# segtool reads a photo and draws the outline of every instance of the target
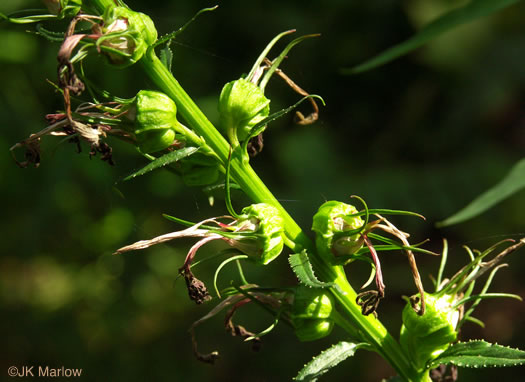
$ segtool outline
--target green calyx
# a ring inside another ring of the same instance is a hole
[[[426,309],[423,315],[418,314],[419,309],[410,302],[405,306],[402,314],[403,324],[401,328],[400,339],[401,346],[406,350],[406,354],[410,355],[413,362],[419,370],[423,370],[428,362],[435,358],[449,347],[449,345],[457,339],[457,330],[460,314],[459,310],[455,307],[456,301],[455,296],[451,295],[446,295],[438,296],[425,293],[425,297]],[[412,301],[419,299],[419,297],[413,297]]]
[[[307,38],[315,36],[311,35],[303,36],[291,41],[277,57],[271,61],[266,57],[275,44],[284,36],[296,31],[290,30],[281,33],[274,37],[262,51],[249,73],[244,77],[226,84],[221,91],[218,108],[220,115],[219,128],[228,140],[234,149],[241,144],[262,133],[266,128],[266,123],[284,114],[280,113],[270,116],[270,101],[264,94],[265,87],[270,79],[293,46]]]
[[[252,82],[242,78],[228,83],[223,88],[220,95],[219,104],[220,121],[219,125],[225,135],[232,141],[242,142],[247,139],[253,127],[264,119],[269,116],[270,108],[270,100],[266,98],[262,89]]]
[[[364,229],[364,222],[362,218],[356,215],[358,212],[354,206],[338,201],[326,201],[318,210],[313,219],[312,229],[316,234],[316,245],[319,252],[325,254],[328,252],[336,256],[351,255],[361,248],[363,244],[361,237],[358,230]]]
[[[103,21],[102,30],[103,36],[97,40],[97,46],[102,49],[111,64],[124,68],[133,64],[140,60],[147,50],[157,39],[157,32],[153,22],[150,17],[142,13],[133,11],[123,6],[107,7],[103,17]]]
[[[126,115],[133,122],[132,129],[126,128],[135,135],[139,149],[145,153],[149,153],[159,151],[168,148],[174,141],[176,137],[176,130],[178,123],[176,116],[177,110],[175,103],[165,94],[157,91],[145,90],[140,90],[130,105]]]
[[[329,335],[333,328],[334,322],[331,317],[334,306],[334,301],[332,296],[329,292],[319,288],[312,288],[305,286],[298,286],[295,292],[291,313],[291,321],[294,327],[297,337],[302,341],[311,341],[319,339]]]
[[[236,232],[250,232],[249,236],[243,237],[233,243],[233,245],[245,253],[252,256],[256,262],[265,265],[272,261],[282,252],[284,245],[284,241],[283,237],[284,231],[284,222],[278,210],[271,205],[264,203],[249,205],[243,209],[236,225]]]

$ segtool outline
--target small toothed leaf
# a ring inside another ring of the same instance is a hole
[[[303,368],[294,379],[296,381],[317,381],[318,378],[347,358],[353,356],[358,348],[367,344],[359,344],[342,341],[324,351],[314,358],[307,364]]]
[[[525,351],[495,344],[480,340],[474,340],[467,342],[462,342],[452,345],[437,358],[432,361],[428,366],[432,368],[436,367],[440,364],[452,364],[461,367],[483,368],[484,367],[508,367],[521,365],[525,364]]]
[[[152,171],[156,169],[178,161],[195,153],[199,148],[195,147],[187,147],[169,153],[162,156],[154,160],[141,169],[131,174],[123,179],[126,181],[145,174]]]
[[[161,61],[167,69],[171,72],[172,65],[173,53],[169,46],[170,44],[168,43],[161,49],[160,54],[160,59]]]
[[[315,275],[306,250],[301,251],[303,252],[297,254],[293,254],[289,256],[289,262],[291,267],[293,271],[296,275],[301,283],[307,286],[315,288],[324,288],[329,287],[334,285],[334,283],[327,283],[319,281]]]

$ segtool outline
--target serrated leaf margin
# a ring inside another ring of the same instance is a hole
[[[315,275],[306,250],[304,250],[299,253],[289,255],[289,263],[293,271],[301,283],[309,287],[318,288],[325,288],[329,287],[334,286],[334,283],[328,283],[319,281]]]
[[[312,382],[317,380],[320,376],[324,374],[344,360],[354,355],[357,349],[367,344],[362,343],[355,343],[343,341],[333,345],[316,356],[302,368],[294,379],[296,381],[305,381]]]
[[[473,340],[466,342],[459,342],[451,346],[428,364],[429,368],[434,368],[442,364],[451,364],[460,367],[478,368],[493,367],[508,367],[521,365],[525,364],[525,351],[513,348],[491,343],[481,340]],[[497,353],[501,353],[499,356]]]

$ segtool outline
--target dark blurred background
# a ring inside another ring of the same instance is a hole
[[[464,206],[468,201],[497,182],[525,151],[525,4],[520,3],[487,18],[456,28],[414,53],[378,69],[357,76],[342,76],[339,69],[354,65],[409,37],[432,18],[466,1],[448,0],[291,1],[255,0],[247,2],[220,2],[217,11],[201,16],[173,43],[175,77],[213,121],[217,116],[216,105],[221,86],[248,71],[264,45],[279,32],[293,28],[300,34],[321,33],[319,38],[307,40],[294,48],[281,68],[303,88],[326,99],[317,124],[305,127],[294,126],[291,114],[273,123],[265,134],[265,149],[252,163],[265,182],[308,233],[315,209],[327,199],[348,201],[351,194],[361,195],[370,207],[413,210],[427,216],[426,222],[411,218],[392,219],[402,229],[411,233],[414,242],[430,238],[429,248],[440,251],[442,236],[450,240],[449,276],[468,260],[462,245],[483,249],[502,239],[525,236],[523,191],[474,220],[438,231],[434,224]],[[260,352],[252,352],[249,345],[225,333],[221,316],[204,324],[197,332],[201,352],[220,350],[221,358],[214,367],[198,362],[192,355],[188,326],[211,309],[213,303],[198,307],[188,299],[183,280],[176,281],[177,271],[192,241],[183,241],[117,257],[111,252],[125,244],[180,229],[160,216],[167,213],[193,221],[226,213],[220,199],[210,208],[206,195],[198,188],[188,188],[169,172],[161,170],[125,183],[121,179],[145,163],[130,146],[112,139],[115,167],[88,155],[88,146],[78,155],[75,146],[51,137],[44,138],[41,167],[19,169],[10,156],[9,147],[45,127],[44,115],[63,108],[61,99],[45,79],[56,80],[56,53],[59,46],[30,33],[34,25],[12,25],[0,23],[0,121],[0,163],[2,208],[0,274],[1,337],[0,376],[6,379],[8,366],[39,365],[83,369],[84,380],[289,381],[312,356],[345,336],[336,329],[330,337],[314,343],[299,343],[285,325],[265,337]],[[475,316],[486,322],[485,330],[467,323],[462,336],[522,347],[525,342],[525,305],[514,300],[492,300],[481,304]],[[415,293],[405,255],[385,252],[382,256],[388,294],[377,313],[395,336],[400,329],[401,296]],[[202,8],[215,4],[203,1],[127,0],[128,5],[152,16],[161,35],[178,28]],[[117,96],[132,97],[137,90],[153,86],[136,67],[118,71],[94,58],[86,66],[91,79]],[[329,373],[324,380],[377,381],[394,373],[376,354],[361,352]],[[296,282],[284,255],[267,267],[246,267],[248,280],[270,286],[291,285]],[[490,290],[525,295],[524,250],[507,259],[512,266],[501,271]],[[522,381],[523,368],[460,371],[460,381]],[[266,89],[274,111],[295,103],[299,97],[275,77]],[[238,322],[257,332],[268,326],[273,319],[254,305],[239,313]],[[427,289],[431,290],[430,274],[436,275],[439,259],[420,255],[418,261]],[[40,7],[36,0],[2,0],[0,12]],[[347,271],[356,289],[366,279],[366,268],[358,265]],[[217,263],[212,261],[195,270],[198,277],[210,283]],[[220,247],[211,245],[200,250],[199,257],[216,252]],[[237,194],[236,207],[241,208],[248,201]],[[228,269],[219,282],[228,286]],[[306,102],[301,110],[309,113]]]

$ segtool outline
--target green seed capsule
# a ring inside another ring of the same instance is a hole
[[[330,334],[333,328],[334,322],[331,318],[334,305],[333,297],[327,291],[317,288],[311,288],[304,286],[299,286],[296,290],[292,307],[291,320],[298,338],[302,341],[313,341],[324,337]]]
[[[214,183],[218,181],[219,175],[219,170],[217,167],[207,166],[191,166],[190,168],[183,172],[182,177],[183,182],[188,186],[194,187],[195,186],[206,186]]]
[[[157,91],[145,90],[141,90],[136,96],[127,113],[127,117],[133,121],[133,126],[132,131],[136,138],[138,146],[142,152],[149,153],[159,151],[167,148],[174,142],[176,135],[176,128],[178,124],[176,116],[177,109],[175,103],[165,94]]]
[[[337,201],[327,201],[319,208],[318,212],[314,215],[312,229],[316,234],[316,245],[320,253],[331,253],[337,256],[348,255],[355,253],[358,249],[362,247],[363,243],[359,234],[346,235],[345,232],[360,228],[364,225],[364,221],[358,216],[350,216],[358,212],[354,206]]]
[[[430,294],[425,294],[426,311],[422,316],[417,313],[410,303],[407,303],[402,314],[403,323],[400,336],[400,343],[406,351],[412,358],[417,367],[424,368],[427,362],[435,358],[449,347],[450,343],[454,342],[457,338],[457,333],[456,329],[459,319],[460,312],[454,308],[455,299],[454,296],[445,295],[441,297],[437,297]]]
[[[260,203],[251,205],[243,209],[237,224],[237,232],[252,231],[255,238],[238,239],[233,245],[246,254],[254,256],[257,262],[264,265],[272,261],[282,252],[284,245],[284,241],[283,237],[284,231],[284,222],[278,210],[270,204]]]
[[[103,21],[102,32],[104,36],[100,38],[100,44],[114,51],[104,51],[108,58],[111,64],[121,67],[127,67],[139,61],[147,50],[157,39],[157,32],[153,22],[150,17],[142,13],[133,11],[127,7],[119,6],[107,8],[103,16]]]
[[[266,98],[262,90],[255,84],[244,79],[240,79],[228,83],[224,86],[221,92],[219,101],[220,127],[228,137],[236,136],[238,141],[241,142],[245,140],[250,132],[251,128],[269,115],[269,106],[270,100]]]

